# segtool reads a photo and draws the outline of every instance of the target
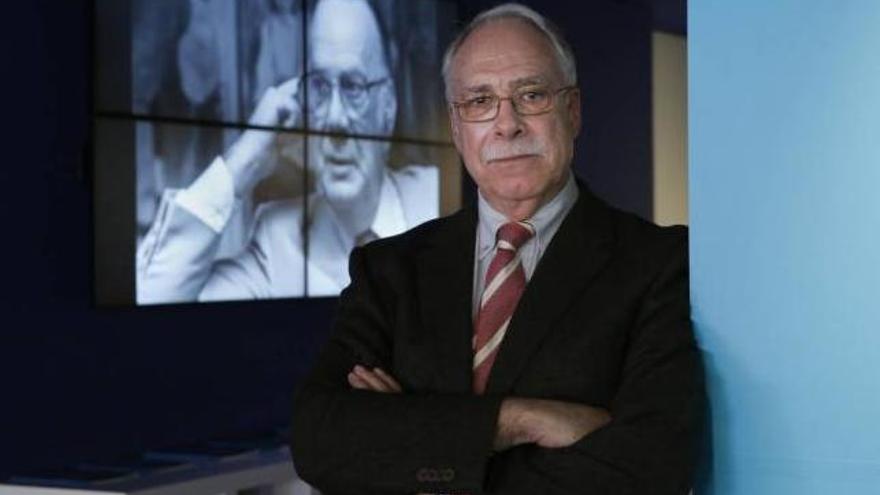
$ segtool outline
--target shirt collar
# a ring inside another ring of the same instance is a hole
[[[342,260],[344,265],[354,240],[346,241],[344,236],[329,205],[324,197],[319,193],[314,195],[310,198],[309,209],[310,219],[309,226],[310,230],[309,237],[309,264],[334,266]],[[386,170],[384,174],[377,211],[369,231],[362,234],[365,239],[384,237],[399,234],[407,229],[403,212],[402,203],[398,189],[390,173]]]
[[[579,196],[573,172],[569,171],[569,176],[563,188],[547,203],[539,208],[532,217],[526,220],[535,228],[535,236],[540,246],[547,246],[553,234]],[[501,213],[494,209],[478,190],[478,257],[482,259],[489,255],[495,247],[496,231],[509,220]]]
[[[371,226],[371,231],[379,238],[387,237],[399,234],[407,230],[407,224],[404,215],[400,194],[392,177],[386,168],[384,174],[377,211]]]

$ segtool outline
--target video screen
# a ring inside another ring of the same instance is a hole
[[[450,138],[441,74],[442,52],[453,34],[456,10],[454,1],[437,0],[96,0],[95,115],[95,236],[96,298],[99,305],[143,305],[278,298],[336,296],[348,283],[348,255],[354,247],[401,232],[456,209],[460,203],[460,163]]]

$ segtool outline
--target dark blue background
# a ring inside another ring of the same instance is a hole
[[[89,154],[91,119],[91,0],[40,0],[5,4],[2,49],[4,109],[3,162],[0,168],[0,223],[2,227],[0,288],[0,478],[34,469],[140,452],[149,448],[199,441],[213,436],[261,430],[285,424],[289,414],[293,389],[327,334],[336,300],[281,301],[135,309],[98,309],[93,306],[91,160]],[[576,169],[600,194],[616,205],[651,217],[650,34],[653,24],[662,29],[684,32],[684,1],[657,1],[653,13],[650,0],[573,2],[556,0],[530,3],[560,24],[577,51],[584,102],[585,133],[578,142]],[[479,1],[462,4],[463,17],[496,2]]]

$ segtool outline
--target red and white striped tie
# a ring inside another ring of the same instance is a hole
[[[475,326],[473,341],[474,356],[473,361],[473,391],[481,395],[485,390],[489,375],[498,350],[506,332],[511,318],[526,284],[525,274],[518,251],[520,247],[534,235],[534,227],[524,222],[509,222],[499,228],[496,235],[496,253],[489,266]]]

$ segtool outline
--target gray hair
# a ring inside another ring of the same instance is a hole
[[[559,29],[549,20],[529,7],[516,3],[505,3],[479,14],[465,26],[450,44],[444,54],[442,66],[442,73],[445,86],[446,99],[451,102],[450,75],[452,60],[466,38],[479,27],[491,21],[502,19],[518,19],[535,28],[547,37],[554,49],[559,67],[564,77],[564,84],[568,86],[577,84],[577,72],[574,54],[570,46],[563,37]]]

